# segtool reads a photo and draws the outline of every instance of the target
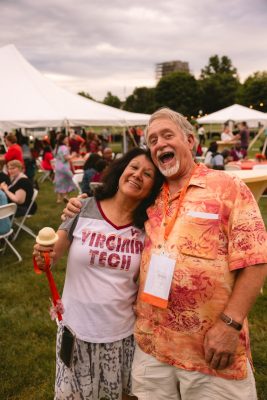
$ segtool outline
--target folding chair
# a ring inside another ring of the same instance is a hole
[[[77,189],[81,195],[82,191],[80,184],[81,183],[83,179],[84,173],[82,172],[83,173],[78,173],[74,174],[72,178],[73,182],[77,188]]]
[[[80,173],[84,172],[83,167],[85,163],[85,159],[74,159],[72,160],[71,161],[71,167],[74,174]]]
[[[8,238],[13,232],[13,223],[15,214],[17,209],[17,205],[14,203],[4,205],[0,206],[0,220],[5,219],[3,218],[11,217],[11,226],[9,231],[4,234],[0,234],[0,239],[3,239],[5,243],[3,248],[1,250],[4,254],[7,244],[11,249],[17,256],[19,262],[22,261],[22,258],[18,252],[15,248],[10,242]]]
[[[51,181],[52,181],[50,174],[52,172],[49,170],[45,170],[42,166],[42,159],[37,157],[36,162],[38,168],[38,172],[41,174],[39,178],[38,177],[38,182],[41,183],[42,183],[47,179]]]
[[[18,217],[22,219],[14,218],[14,222],[18,227],[18,228],[12,240],[15,241],[20,231],[23,230],[29,234],[34,238],[36,238],[36,236],[34,232],[24,224],[24,223],[26,219],[27,218],[32,216],[29,213],[33,204],[36,199],[38,194],[38,190],[34,188],[33,192],[33,196],[30,204],[24,216],[22,217]]]

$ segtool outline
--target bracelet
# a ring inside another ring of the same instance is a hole
[[[242,329],[242,324],[239,323],[233,320],[232,317],[230,317],[223,313],[220,314],[220,319],[228,325],[239,331]]]

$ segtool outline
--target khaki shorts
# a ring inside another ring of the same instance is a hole
[[[248,361],[248,374],[246,379],[242,380],[229,380],[193,371],[186,371],[158,361],[157,359],[145,353],[137,346],[132,367],[132,392],[140,400],[235,400],[257,400],[255,382],[251,367]]]

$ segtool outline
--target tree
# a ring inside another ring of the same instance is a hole
[[[206,113],[210,113],[231,105],[235,103],[238,97],[241,85],[238,78],[237,69],[232,64],[231,60],[226,56],[222,56],[221,60],[217,54],[209,58],[209,64],[201,70],[200,80],[199,80],[201,96],[201,109]]]
[[[109,91],[108,90],[106,97],[104,98],[103,103],[112,107],[119,108],[119,110],[121,106],[121,102],[119,98],[120,97],[118,97],[114,95]]]
[[[133,94],[127,97],[125,103],[123,107],[123,109],[128,111],[140,113],[145,113],[150,114],[154,112],[156,108],[155,101],[155,88],[153,88],[139,87],[134,90]]]
[[[78,91],[78,95],[79,95],[86,98],[91,99],[89,100],[94,100],[92,96],[90,94],[83,91],[79,92]]]
[[[165,77],[161,78],[156,87],[155,93],[155,97],[158,107],[162,107],[166,106],[187,116],[190,117],[198,114],[199,106],[199,87],[198,82],[192,74],[185,72],[175,72],[169,74]]]
[[[227,56],[223,56],[222,55],[221,60],[218,55],[214,55],[209,58],[209,64],[201,70],[201,73],[200,78],[203,79],[219,74],[228,74],[232,76],[233,77],[238,78],[237,71],[237,69],[232,65],[232,61]]]
[[[257,72],[247,78],[244,83],[242,89],[242,93],[241,98],[242,104],[247,106],[252,105],[254,108],[267,113],[267,71],[263,71],[261,72]]]

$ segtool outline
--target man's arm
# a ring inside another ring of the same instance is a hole
[[[224,314],[230,317],[241,325],[248,314],[254,303],[264,283],[265,278],[267,274],[267,264],[261,264],[244,268],[239,271],[236,279],[232,294],[224,310]],[[230,365],[234,360],[234,356],[238,343],[239,331],[219,319],[214,325],[206,334],[204,341],[204,347],[205,359],[213,369],[223,369]]]

